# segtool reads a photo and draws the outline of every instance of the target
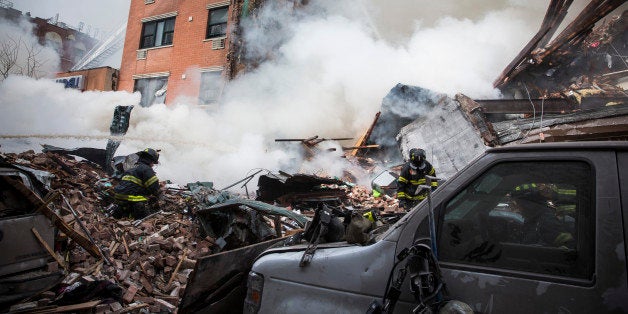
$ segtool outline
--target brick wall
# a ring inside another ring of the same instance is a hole
[[[57,73],[56,77],[59,78],[75,76],[80,75],[84,75],[84,86],[83,91],[87,90],[110,91],[117,90],[119,71],[116,69],[107,66],[105,67],[101,67],[83,70],[66,72],[64,73]]]
[[[33,18],[29,20],[36,25],[34,33],[38,38],[40,45],[46,45],[46,33],[55,33],[62,38],[62,45],[58,51],[61,63],[60,68],[61,71],[69,71],[80,58],[80,56],[75,55],[75,44],[80,43],[85,47],[85,53],[89,51],[97,42],[97,40],[85,34],[69,28],[55,25],[49,24],[47,20],[40,18]]]
[[[212,40],[205,40],[208,17],[207,4],[223,2],[225,0],[157,0],[150,4],[145,4],[145,0],[131,0],[120,73],[119,90],[133,91],[134,85],[133,75],[148,74],[162,72],[169,72],[166,103],[171,103],[179,96],[188,96],[196,99],[199,93],[200,77],[199,69],[220,66],[225,67],[230,34],[228,29],[224,49],[212,50]],[[143,61],[137,59],[142,29],[142,19],[172,12],[176,12],[173,42],[172,46],[150,48],[146,50],[146,57]],[[232,6],[229,6],[229,23],[231,22]]]
[[[34,18],[29,15],[23,15],[21,11],[11,8],[0,7],[0,18],[5,19],[17,24],[21,19],[25,19],[34,24],[33,34],[38,38],[38,42],[42,45],[46,45],[46,33],[53,33],[61,39],[61,44],[58,48],[58,53],[60,57],[60,71],[69,71],[82,56],[77,54],[77,44],[80,44],[85,49],[85,53],[89,51],[98,41],[86,34],[73,29],[62,23],[58,25],[52,24],[46,19],[35,17]]]

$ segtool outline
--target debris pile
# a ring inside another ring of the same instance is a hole
[[[538,32],[494,82],[494,86],[506,93],[524,92],[533,98],[548,96],[552,98],[563,97],[571,90],[588,89],[606,90],[612,94],[624,91],[613,85],[625,75],[626,65],[623,59],[628,48],[625,41],[626,23],[626,10],[603,21],[595,28],[596,24],[622,5],[624,1],[608,0],[599,0],[591,1],[574,20],[557,35],[552,38],[563,20],[571,3],[570,1],[553,0],[549,5],[543,22]]]
[[[85,160],[78,160],[71,156],[51,152],[39,153],[29,152],[2,155],[6,162],[48,172],[53,175],[47,193],[28,195],[34,208],[45,212],[59,231],[54,246],[49,252],[52,262],[47,264],[47,271],[64,271],[65,279],[44,291],[23,299],[11,307],[11,311],[62,311],[69,306],[78,309],[92,309],[98,312],[127,312],[144,309],[150,313],[175,312],[188,283],[188,278],[199,258],[276,238],[302,231],[307,218],[287,208],[278,207],[259,201],[244,199],[226,192],[213,190],[211,184],[198,182],[185,188],[162,184],[163,193],[159,201],[160,211],[141,220],[115,219],[105,214],[112,188],[115,183],[100,166]],[[291,181],[303,182],[326,183],[326,189],[345,200],[347,206],[354,206],[364,211],[376,209],[383,214],[399,212],[396,200],[386,195],[376,199],[366,187],[350,186],[338,180],[302,175],[293,175]],[[307,208],[302,205],[313,195],[301,192],[282,198],[278,194],[268,199],[290,200],[293,205],[299,203],[305,215]],[[238,241],[240,235],[261,235],[261,228],[268,232],[266,237],[248,237],[249,241]],[[286,218],[292,218],[300,223],[286,223]],[[330,195],[319,191],[315,198]],[[263,217],[282,217],[279,221]],[[6,212],[0,211],[0,218],[4,218]],[[256,218],[264,227],[254,222]]]
[[[100,256],[94,256],[74,240],[64,241],[68,235],[62,234],[57,239],[56,244],[66,244],[67,256],[54,256],[57,262],[49,264],[49,268],[65,268],[68,274],[54,294],[46,293],[31,298],[41,298],[30,303],[37,306],[89,302],[93,294],[79,295],[71,291],[88,289],[105,281],[120,288],[120,293],[111,293],[96,307],[97,311],[119,311],[124,305],[132,308],[147,307],[150,312],[173,311],[177,306],[181,292],[185,287],[187,276],[193,267],[197,256],[210,252],[214,239],[200,237],[194,223],[184,212],[190,205],[187,200],[177,195],[169,194],[167,188],[161,201],[161,214],[139,221],[117,220],[106,216],[103,211],[104,206],[99,188],[107,177],[104,171],[90,163],[51,153],[37,154],[31,151],[17,155],[7,154],[7,162],[50,172],[55,175],[50,187],[61,196],[54,199],[51,193],[45,198],[57,212],[58,217],[75,231],[89,237],[99,249]],[[116,290],[109,287],[107,291]]]
[[[347,196],[351,204],[355,208],[359,208],[365,211],[369,211],[377,208],[382,214],[401,213],[404,211],[399,208],[397,199],[385,194],[380,197],[374,198],[370,190],[361,186],[353,186]]]

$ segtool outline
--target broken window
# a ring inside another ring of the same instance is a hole
[[[78,62],[86,53],[87,49],[84,43],[80,42],[77,42],[73,44],[73,57],[75,62]]]
[[[592,279],[594,263],[594,211],[593,196],[595,176],[587,163],[579,161],[549,161],[545,162],[511,162],[498,164],[486,172],[444,205],[444,217],[440,220],[438,243],[439,259],[445,262],[493,268],[498,272],[510,270],[571,277],[579,279]]]
[[[61,53],[63,49],[63,42],[61,37],[58,33],[50,31],[51,32],[46,32],[45,36],[46,42],[47,45],[53,48],[58,52]]]
[[[169,45],[173,43],[175,17],[154,21],[146,22],[143,23],[142,35],[141,39],[140,48],[148,48]]]
[[[199,105],[208,105],[216,103],[219,99],[223,83],[221,71],[210,71],[206,72],[202,72],[199,93]]]
[[[228,6],[217,8],[209,9],[209,15],[207,27],[206,38],[207,39],[226,36],[227,25],[228,13]]]
[[[134,91],[139,91],[141,94],[140,106],[144,107],[148,107],[156,103],[164,103],[166,95],[168,79],[167,77],[155,77],[153,78],[148,78],[136,79],[135,82]]]

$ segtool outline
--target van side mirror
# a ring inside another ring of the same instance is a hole
[[[438,296],[445,287],[442,278],[440,269],[436,258],[431,248],[428,244],[420,243],[415,243],[410,249],[410,254],[406,265],[410,279],[411,290],[418,305],[414,310],[422,310],[432,307]]]

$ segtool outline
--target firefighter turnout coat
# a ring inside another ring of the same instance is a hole
[[[136,202],[144,202],[148,201],[148,196],[153,195],[157,196],[159,193],[159,181],[155,172],[150,165],[144,158],[140,158],[135,167],[132,168],[125,173],[120,182],[114,189],[115,195],[115,199],[119,201]]]
[[[422,192],[417,194],[417,188],[421,185],[426,185],[427,183],[426,175],[432,176],[436,176],[435,170],[431,164],[425,160],[421,166],[413,166],[411,162],[407,162],[403,167],[400,173],[397,183],[398,184],[397,197],[400,201],[405,200],[412,202],[419,202],[426,198],[428,193],[427,189]],[[430,184],[432,191],[438,186],[438,182],[435,181]]]

